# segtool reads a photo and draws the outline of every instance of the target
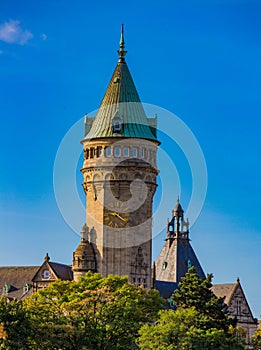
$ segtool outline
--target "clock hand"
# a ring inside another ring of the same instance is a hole
[[[122,217],[119,213],[115,212],[111,212],[112,215],[119,218],[120,219],[125,222],[127,222],[127,219]]]

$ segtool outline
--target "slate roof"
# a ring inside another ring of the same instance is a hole
[[[175,282],[179,284],[181,277],[184,277],[187,272],[189,267],[195,266],[197,272],[200,278],[205,278],[205,274],[195,253],[188,239],[175,239],[171,245],[171,247],[168,240],[165,243],[156,261],[156,280],[170,282]]]
[[[173,293],[178,287],[178,283],[174,282],[169,282],[156,280],[155,283],[155,290],[156,288],[159,292],[161,297],[167,300],[168,299],[170,298]]]
[[[225,303],[225,304],[229,305],[234,293],[236,288],[237,288],[237,284],[233,283],[235,284],[217,284],[213,285],[211,289],[214,294],[218,297],[225,297],[224,301]]]
[[[72,270],[71,266],[59,263],[53,262],[48,262],[51,267],[54,271],[59,279],[64,280],[72,280],[73,278]]]
[[[147,118],[139,97],[138,93],[131,75],[125,60],[125,57],[123,32],[122,32],[120,44],[119,59],[102,101],[96,116],[94,119],[86,117],[87,133],[84,139],[106,138],[110,137],[117,138],[121,137],[134,138],[142,138],[157,141],[156,134],[156,118]],[[115,132],[113,129],[113,119],[116,115],[120,119],[123,126],[121,132]]]
[[[10,298],[15,298],[20,299],[28,296],[33,293],[33,288],[29,288],[29,290],[25,291],[24,287],[27,283],[31,287],[39,271],[46,262],[45,262],[40,266],[8,266],[0,267],[0,296],[6,295]],[[72,280],[73,276],[71,266],[66,265],[59,263],[49,261],[47,263],[54,272],[57,278],[63,280]],[[9,293],[5,293],[4,290],[5,285],[9,285],[8,292]]]
[[[8,293],[8,297],[12,298],[16,298],[21,299],[24,294],[24,287],[26,283],[32,286],[32,279],[38,270],[39,266],[8,266],[4,267],[0,267],[0,295],[3,295],[3,288],[6,284],[10,285],[10,290]]]

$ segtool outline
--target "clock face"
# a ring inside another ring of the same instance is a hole
[[[49,279],[51,276],[51,274],[49,270],[48,269],[44,269],[46,270],[43,270],[42,274],[42,278],[45,279]]]
[[[116,228],[122,228],[126,226],[129,220],[129,214],[127,211],[127,207],[124,206],[124,203],[117,201],[116,202],[110,203],[106,209],[104,216],[104,223],[108,226]]]

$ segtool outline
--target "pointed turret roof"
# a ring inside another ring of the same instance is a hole
[[[184,211],[180,203],[179,196],[177,197],[177,201],[173,211],[173,216],[178,217],[183,217]]]
[[[139,97],[138,93],[131,75],[125,60],[125,54],[126,56],[123,26],[122,27],[120,42],[120,48],[118,51],[119,58],[117,64],[102,101],[95,118],[91,122],[91,126],[85,135],[85,139],[101,138],[108,137],[131,137],[147,139],[157,141],[155,129],[155,118],[147,118]],[[117,123],[120,124],[120,128],[116,132],[113,126],[115,118],[117,119]],[[86,121],[86,123],[90,123],[90,121]]]
[[[177,202],[172,212],[173,218],[167,225],[167,239],[155,263],[156,269],[155,275],[156,279],[155,283],[156,289],[158,289],[162,297],[169,298],[178,285],[182,277],[184,277],[190,267],[194,265],[200,278],[204,278],[205,276],[204,272],[198,259],[190,243],[190,240],[188,235],[189,227],[188,221],[183,221],[183,214],[184,212],[178,198]]]

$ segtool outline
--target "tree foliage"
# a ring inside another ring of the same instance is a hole
[[[1,297],[0,300],[0,349],[11,350],[25,350],[29,349],[30,339],[33,334],[33,331],[28,314],[24,307],[22,303],[16,300],[9,301],[6,297]]]
[[[173,293],[172,297],[175,307],[184,309],[188,308],[195,307],[198,312],[203,315],[207,316],[209,324],[208,325],[209,328],[215,328],[225,330],[223,331],[228,332],[229,328],[236,325],[236,320],[230,318],[227,311],[227,307],[224,303],[224,298],[217,297],[211,290],[212,285],[212,281],[213,275],[209,273],[206,278],[200,279],[196,271],[195,267],[191,267],[188,271],[186,275],[181,280],[179,284],[179,288]]]
[[[71,282],[61,281],[52,283],[49,287],[34,294],[24,302],[38,335],[35,344],[37,349],[60,349],[64,350],[79,349],[97,350],[129,349],[137,348],[135,341],[142,324],[155,321],[158,312],[162,307],[162,301],[157,291],[138,288],[128,282],[127,277],[111,276],[103,278],[98,274],[89,273],[78,282]]]
[[[206,279],[200,279],[197,274],[196,270],[193,266],[188,272],[179,285],[179,290],[175,291],[172,297],[176,310],[167,310],[159,312],[159,318],[156,324],[152,325],[145,325],[140,329],[138,343],[142,350],[204,350],[239,350],[244,348],[236,336],[235,321],[229,318],[225,306],[223,298],[216,297],[211,290],[212,284],[212,275],[208,275]]]
[[[191,308],[181,309],[160,311],[158,322],[154,325],[145,325],[139,330],[140,337],[138,341],[141,350],[147,350],[225,350],[242,350],[242,348],[233,337],[229,337],[224,330],[215,328],[209,328],[208,323],[209,325],[208,317],[203,315],[193,307]]]
[[[0,298],[0,349],[11,350],[118,350],[124,349],[161,350],[238,350],[243,349],[236,339],[236,330],[224,309],[223,299],[216,298],[211,291],[211,275],[202,280],[198,278],[193,267],[180,284],[180,289],[174,293],[173,298],[177,310],[163,310],[163,301],[156,290],[146,290],[141,287],[137,288],[128,282],[127,277],[111,276],[104,278],[99,274],[88,273],[77,282],[73,281],[57,281],[22,301],[9,301],[5,298]],[[260,340],[257,334],[255,345]]]
[[[252,337],[252,345],[254,350],[260,350],[261,348],[261,328],[258,328],[257,330]]]

